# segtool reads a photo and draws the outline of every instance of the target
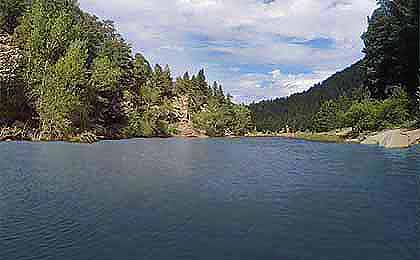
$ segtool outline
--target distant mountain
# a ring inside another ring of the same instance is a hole
[[[292,95],[289,97],[263,101],[249,105],[258,131],[277,131],[281,130],[287,125],[292,128],[301,130],[310,128],[312,122],[312,118],[319,110],[322,103],[329,100],[335,100],[342,96],[349,96],[357,90],[361,88],[363,80],[363,73],[361,67],[363,61],[359,61],[344,70],[333,75],[320,84],[317,84],[305,92]]]

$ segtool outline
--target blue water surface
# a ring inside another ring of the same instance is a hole
[[[388,150],[373,146],[330,144],[271,138],[190,140],[182,139],[140,139],[120,141],[106,141],[91,145],[60,143],[0,143],[0,259],[21,260],[27,259],[118,260],[150,259],[155,260],[194,259],[213,260],[313,260],[419,260],[418,209],[419,201],[420,147],[403,150]]]

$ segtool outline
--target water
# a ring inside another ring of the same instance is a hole
[[[172,259],[304,260],[308,259],[351,260],[359,259],[386,260],[417,260],[419,251],[416,219],[419,191],[416,175],[420,174],[420,146],[406,150],[387,150],[372,146],[327,144],[279,139],[221,139],[199,140],[165,139],[110,141],[89,145],[54,143],[0,143],[0,259],[12,260],[39,259],[105,260]]]

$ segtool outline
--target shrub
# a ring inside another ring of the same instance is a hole
[[[358,103],[354,103],[344,115],[345,125],[353,127],[355,131],[359,132],[366,131],[375,131],[387,128],[392,128],[400,126],[409,120],[410,116],[409,111],[409,100],[406,92],[400,90],[396,92],[389,98],[383,101],[365,100]]]

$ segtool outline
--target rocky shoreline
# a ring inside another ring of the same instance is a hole
[[[277,136],[295,139],[300,139],[304,140],[326,142],[345,143],[369,145],[378,145],[385,148],[392,149],[401,149],[408,148],[412,146],[420,144],[420,129],[406,129],[402,128],[398,129],[389,129],[377,132],[367,132],[354,136],[351,128],[347,128],[323,133],[303,133],[303,132],[279,134]]]
[[[415,145],[420,144],[420,129],[391,129],[378,132],[371,132],[360,134],[354,137],[350,128],[327,132],[321,133],[295,132],[297,133],[275,133],[265,134],[261,133],[247,134],[245,138],[268,137],[275,137],[295,139],[321,142],[348,143],[368,145],[377,145],[391,149],[399,149],[408,148]],[[122,135],[103,136],[90,132],[84,132],[78,135],[52,139],[44,138],[42,133],[35,129],[28,129],[15,127],[0,128],[0,142],[11,141],[30,141],[34,142],[47,141],[63,141],[77,143],[95,143],[101,140],[117,140],[128,139],[130,138]],[[182,133],[177,135],[166,137],[187,138],[207,138],[209,137],[200,132],[188,133],[184,134]],[[226,136],[227,139],[233,136]]]

